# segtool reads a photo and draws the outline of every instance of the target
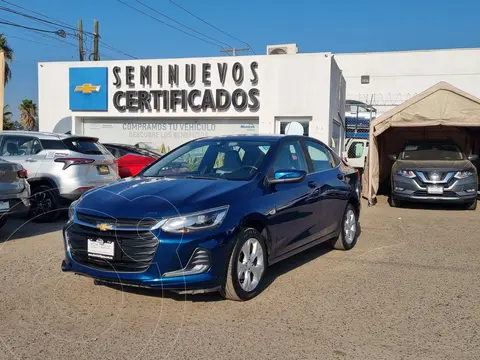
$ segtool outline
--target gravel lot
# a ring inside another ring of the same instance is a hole
[[[94,285],[91,279],[60,272],[63,249],[60,230],[62,223],[45,225],[28,223],[15,232],[24,222],[18,218],[11,221],[0,231],[0,304],[0,359],[314,359],[478,359],[480,355],[480,282],[479,211],[464,211],[452,209],[391,209],[382,198],[377,206],[370,208],[364,205],[361,219],[362,233],[357,247],[349,252],[329,251],[326,246],[320,246],[276,265],[269,270],[268,286],[260,296],[246,303],[225,301],[216,295],[179,296],[144,290],[126,290]]]

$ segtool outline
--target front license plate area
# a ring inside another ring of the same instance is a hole
[[[427,193],[431,195],[442,195],[444,191],[443,187],[441,186],[428,186],[427,189]]]
[[[102,165],[101,166],[97,166],[97,170],[100,175],[108,175],[110,173],[109,168],[108,166]]]
[[[9,201],[0,201],[0,211],[4,211],[9,210]]]
[[[115,253],[115,247],[113,241],[105,241],[100,238],[87,238],[87,248],[88,256],[91,257],[113,260]]]

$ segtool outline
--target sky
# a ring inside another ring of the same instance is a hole
[[[275,44],[296,43],[301,53],[316,52],[360,52],[475,47],[480,47],[480,0],[425,0],[381,1],[373,0],[353,1],[299,0],[295,1],[279,0],[174,0],[178,4],[222,30],[249,44],[257,54],[265,54],[267,45]],[[204,42],[158,22],[125,6],[122,1],[185,31],[191,31],[142,6],[137,0],[8,0],[9,4],[0,0],[0,6],[35,15],[10,4],[18,5],[76,27],[79,19],[83,20],[84,31],[92,32],[94,19],[99,20],[99,32],[103,42],[133,56],[140,58],[167,58],[228,56],[220,52],[220,47]],[[18,106],[22,99],[28,98],[38,102],[37,62],[54,61],[78,61],[77,39],[69,37],[65,40],[46,37],[38,32],[0,24],[0,31],[6,35],[15,57],[12,66],[12,79],[5,89],[5,104],[9,104],[14,113],[14,120],[18,120]],[[140,0],[145,4],[182,23],[212,38],[240,49],[244,44],[216,30],[180,9],[167,0]],[[22,25],[49,30],[53,28],[0,9],[0,21],[6,20]],[[100,55],[105,59],[126,59],[130,58],[100,44]],[[91,51],[92,41],[88,38],[87,49]]]

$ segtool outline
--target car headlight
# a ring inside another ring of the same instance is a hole
[[[463,179],[474,175],[475,174],[471,171],[458,171],[454,176],[454,178],[459,179]]]
[[[229,206],[225,206],[217,208],[210,209],[194,213],[171,218],[167,219],[160,227],[163,231],[171,233],[187,233],[211,229],[219,226],[225,218],[229,208]]]
[[[76,200],[71,203],[68,210],[68,217],[70,221],[74,219],[73,218],[75,213],[75,206],[77,205],[78,201],[79,200]]]
[[[398,170],[396,173],[401,176],[408,178],[415,178],[416,176],[417,175],[413,172],[414,171],[408,170],[401,169],[403,170]]]

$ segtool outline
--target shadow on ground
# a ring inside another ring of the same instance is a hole
[[[0,230],[0,243],[9,241],[18,240],[54,232],[61,230],[63,226],[67,221],[67,212],[63,212],[58,215],[58,217],[56,221],[49,223],[38,223],[33,221],[26,216],[12,216],[8,218],[6,223]]]
[[[269,267],[263,281],[261,292],[264,291],[268,291],[268,287],[272,285],[276,279],[285,274],[308,263],[329,252],[333,250],[332,249],[329,243],[326,242],[308,249],[300,253],[286,259]],[[140,295],[160,298],[164,297],[179,301],[204,302],[220,301],[225,300],[216,292],[190,295],[180,294],[159,289],[138,288],[132,287],[109,284],[101,284],[101,286],[105,286],[117,290]],[[359,225],[359,237],[361,233],[361,228]]]

